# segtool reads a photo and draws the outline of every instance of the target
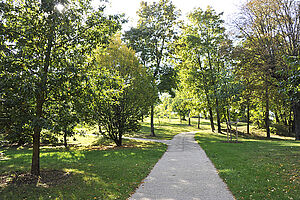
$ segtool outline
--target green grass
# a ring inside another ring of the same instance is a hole
[[[125,148],[116,148],[105,150],[94,150],[98,147],[81,148],[83,149],[73,148],[68,152],[63,148],[41,148],[41,170],[60,170],[68,172],[72,175],[64,181],[56,185],[38,184],[26,184],[18,185],[10,183],[6,185],[2,184],[0,188],[0,199],[86,199],[127,199],[129,196],[147,175],[161,156],[166,151],[166,145],[157,143],[130,141],[124,141],[126,146],[130,146]],[[28,172],[30,167],[32,153],[30,149],[18,149],[6,148],[1,150],[7,159],[0,160],[0,172],[1,176],[15,172]]]
[[[268,140],[248,139],[240,138],[241,143],[221,143],[227,138],[223,135],[211,133],[210,131],[205,130],[196,134],[196,139],[212,161],[218,170],[220,175],[227,184],[229,188],[237,199],[255,199],[259,200],[264,199],[280,200],[289,199],[299,199],[300,195],[300,143],[295,141],[287,141],[278,139]]]
[[[70,173],[72,175],[64,181],[54,185],[40,184],[32,185],[24,184],[20,185],[12,184],[5,185],[0,183],[0,199],[126,199],[147,175],[166,149],[165,145],[157,143],[124,140],[124,148],[113,148],[111,141],[104,141],[97,136],[91,135],[98,128],[92,127],[87,132],[87,136],[76,135],[69,139],[69,143],[76,145],[68,151],[63,148],[57,148],[43,147],[41,151],[41,170],[58,170]],[[253,136],[239,137],[240,143],[223,143],[226,139],[226,135],[211,133],[209,122],[201,119],[201,130],[197,129],[197,119],[192,119],[192,126],[188,126],[186,121],[180,123],[179,119],[155,119],[155,127],[156,139],[172,139],[174,135],[182,132],[199,131],[196,135],[196,139],[215,165],[224,181],[237,199],[270,199],[274,200],[289,199],[299,199],[300,193],[300,143],[287,138],[272,135],[272,140],[257,139]],[[7,174],[16,174],[20,172],[29,172],[32,153],[30,149],[20,149],[6,148],[0,150],[5,156],[0,159],[0,177]],[[142,130],[129,136],[149,138],[150,132],[149,118],[142,123]],[[265,137],[265,133],[261,130],[251,127],[252,133]],[[240,123],[238,127],[239,132],[245,132],[245,123]],[[78,127],[83,129],[86,127]]]
[[[192,119],[193,126],[189,126],[187,121],[183,121],[182,124],[179,119],[159,119],[155,118],[155,126],[154,124],[156,137],[151,137],[150,134],[150,119],[148,118],[143,122],[141,124],[142,126],[140,131],[135,133],[125,135],[127,136],[134,137],[147,138],[151,138],[165,140],[171,140],[176,134],[184,132],[197,131],[200,129],[197,129],[196,124],[197,124],[196,119]],[[207,122],[203,122],[204,125]]]

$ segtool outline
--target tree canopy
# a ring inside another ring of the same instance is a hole
[[[92,7],[92,0],[2,0],[0,4],[0,133],[1,138],[17,145],[33,144],[33,151],[31,173],[38,176],[40,172],[40,143],[48,138],[62,137],[67,148],[67,138],[75,134],[74,127],[80,124],[97,125],[101,134],[113,140],[118,146],[122,146],[122,136],[127,133],[137,131],[141,120],[150,113],[151,135],[155,137],[154,126],[154,107],[160,103],[159,98],[163,98],[162,115],[171,115],[174,111],[183,119],[188,115],[202,115],[209,119],[212,131],[223,132],[221,123],[226,123],[228,130],[232,121],[240,120],[247,123],[247,133],[250,134],[250,123],[266,130],[266,137],[271,139],[271,133],[279,133],[279,128],[284,130],[282,134],[300,139],[300,9],[299,0],[250,0],[242,5],[241,10],[234,23],[236,31],[233,35],[227,30],[222,13],[217,13],[210,5],[205,9],[195,8],[182,21],[180,12],[170,0],[159,0],[153,3],[141,2],[137,24],[122,35],[120,32],[125,21],[123,15],[105,15],[105,7]],[[165,98],[164,92],[172,95]]]

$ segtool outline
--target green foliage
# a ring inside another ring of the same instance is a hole
[[[290,126],[290,131],[296,132],[296,139],[300,139],[300,120],[299,87],[299,82],[297,68],[291,63],[296,63],[299,58],[299,27],[299,18],[299,2],[292,0],[284,1],[274,0],[270,1],[264,0],[254,0],[248,2],[244,5],[242,10],[243,14],[237,23],[237,27],[244,38],[240,47],[243,50],[239,52],[240,57],[237,72],[238,78],[244,82],[246,89],[243,95],[247,103],[253,105],[251,109],[260,110],[263,108],[263,121],[256,120],[267,129],[267,137],[269,137],[269,129],[271,117],[269,116],[272,111],[275,115],[276,123],[283,121]],[[258,114],[255,118],[260,118]],[[280,121],[278,116],[282,116]],[[289,123],[286,122],[289,117]]]
[[[141,3],[141,8],[138,12],[139,20],[136,28],[133,28],[125,33],[125,38],[129,44],[138,54],[143,65],[147,67],[148,73],[152,74],[154,80],[153,85],[159,89],[159,92],[170,92],[172,95],[172,88],[176,87],[176,72],[170,64],[168,60],[171,56],[171,52],[169,48],[176,36],[176,32],[177,20],[180,14],[170,0],[161,0],[148,5],[145,1]]]
[[[182,86],[180,91],[179,89],[176,93],[176,96],[173,98],[172,103],[172,110],[178,114],[181,120],[185,120],[185,118],[190,112],[192,108],[192,104],[193,100],[191,96],[189,95],[188,91],[182,89]]]
[[[86,94],[89,101],[89,105],[87,105],[87,112],[92,120],[91,122],[98,125],[102,134],[115,141],[118,146],[122,146],[122,135],[128,132],[139,130],[139,124],[138,120],[147,113],[150,106],[155,100],[155,92],[151,84],[151,80],[147,74],[145,68],[139,64],[138,60],[135,56],[135,52],[122,43],[118,35],[113,37],[110,44],[107,48],[99,48],[95,51],[92,59],[94,59],[94,65],[89,78],[90,82],[88,82],[90,88],[88,89]]]
[[[82,67],[86,65],[86,58],[96,46],[107,44],[109,36],[120,28],[120,16],[104,16],[102,8],[95,10],[92,7],[89,0],[84,0],[79,3],[75,0],[67,1],[62,0],[54,1],[9,1],[2,1],[0,5],[1,11],[0,17],[1,21],[0,42],[1,47],[0,60],[1,73],[0,75],[1,123],[5,126],[4,134],[9,135],[18,130],[17,136],[21,134],[33,133],[34,152],[33,157],[34,173],[38,176],[39,166],[39,140],[41,130],[50,126],[55,117],[57,122],[61,116],[56,111],[51,111],[59,101],[69,101],[63,97],[77,94],[84,77]],[[65,8],[60,12],[57,8],[58,2]],[[59,95],[59,99],[55,97],[56,92],[67,95]],[[65,108],[64,112],[70,111]],[[69,102],[63,102],[65,105]],[[50,116],[52,112],[54,115]]]
[[[204,11],[199,8],[194,10],[188,15],[189,23],[182,27],[182,31],[183,33],[177,41],[175,49],[176,54],[179,61],[178,68],[181,70],[180,75],[180,79],[193,95],[196,100],[198,113],[201,109],[204,112],[209,114],[212,130],[214,130],[213,113],[213,108],[215,109],[218,126],[218,132],[221,132],[220,124],[221,120],[221,114],[224,113],[224,108],[228,107],[228,101],[234,98],[229,98],[228,85],[230,85],[229,81],[233,80],[230,72],[231,64],[231,51],[232,45],[230,40],[226,38],[225,30],[223,26],[224,21],[221,19],[222,13],[216,13],[210,6]],[[234,92],[232,89],[230,92]]]
[[[176,88],[177,80],[176,72],[171,64],[170,59],[173,52],[170,48],[172,43],[177,36],[176,30],[178,23],[179,12],[170,0],[160,0],[148,5],[147,2],[142,1],[140,10],[137,13],[139,17],[139,20],[136,28],[133,28],[125,33],[125,38],[129,44],[137,53],[142,63],[147,69],[148,74],[152,77],[152,85],[155,90],[160,93],[167,92],[174,96],[173,88]],[[153,123],[154,113],[154,102],[151,106],[151,135],[155,136]]]

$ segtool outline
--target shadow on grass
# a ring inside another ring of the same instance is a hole
[[[161,156],[166,149],[165,145],[159,144],[151,144],[147,147],[141,148],[119,148],[102,151],[96,150],[74,150],[66,151],[62,149],[41,149],[41,170],[51,171],[55,170],[64,172],[71,175],[64,181],[59,182],[59,184],[38,184],[34,181],[29,184],[15,184],[12,178],[1,185],[0,192],[0,199],[56,199],[124,199],[128,198],[130,193],[133,192],[143,178],[148,174],[150,170]],[[4,153],[11,159],[5,161],[1,161],[0,165],[1,173],[1,182],[4,182],[3,177],[15,172],[19,173],[29,171],[31,159],[31,151],[24,149],[20,150],[10,149],[3,149]]]

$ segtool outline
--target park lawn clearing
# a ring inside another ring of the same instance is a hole
[[[270,140],[240,138],[241,143],[223,143],[226,139],[226,135],[216,134],[206,130],[196,134],[195,138],[214,164],[223,180],[226,182],[236,199],[255,199],[259,200],[264,199],[280,200],[285,199],[299,199],[300,195],[300,142],[296,141],[289,141],[276,139]]]
[[[151,137],[150,134],[150,119],[148,118],[143,122],[141,124],[141,130],[137,132],[125,135],[130,137],[145,138],[154,139],[165,140],[169,140],[173,139],[174,136],[180,133],[185,132],[200,131],[197,127],[197,121],[196,117],[191,119],[192,126],[189,126],[187,121],[182,121],[181,123],[179,119],[172,119],[162,118],[160,119],[156,118],[154,119],[155,123],[154,125],[155,129],[155,133],[156,137]],[[205,122],[201,122],[202,126],[207,126],[208,123],[206,119]]]
[[[72,148],[68,151],[63,148],[53,148],[45,147],[41,148],[41,176],[39,180],[32,180],[29,174],[32,153],[32,149],[23,149],[5,148],[0,150],[5,155],[5,159],[0,160],[0,199],[92,199],[127,199],[134,191],[140,183],[149,173],[158,160],[166,150],[166,144],[141,141],[124,140],[124,147],[111,147],[105,150],[102,148],[97,149],[97,146],[93,146],[77,148]]]

